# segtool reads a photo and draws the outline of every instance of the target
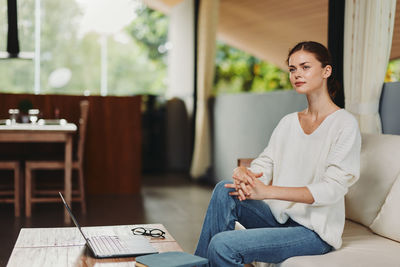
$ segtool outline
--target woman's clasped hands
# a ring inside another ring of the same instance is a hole
[[[248,199],[260,200],[265,199],[265,190],[267,186],[261,181],[257,178],[262,177],[263,173],[255,173],[249,170],[245,167],[238,167],[234,169],[232,178],[235,180],[232,184],[225,184],[225,187],[234,189],[236,190],[229,193],[232,196],[237,196],[240,201]]]

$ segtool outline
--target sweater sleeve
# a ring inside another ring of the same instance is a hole
[[[320,206],[333,204],[343,198],[347,192],[349,187],[357,181],[359,177],[360,167],[361,138],[357,122],[356,123],[355,118],[353,123],[342,129],[339,133],[330,150],[327,160],[326,168],[322,178],[315,182],[307,186],[313,196],[314,200],[313,206]]]
[[[272,181],[273,173],[273,150],[276,145],[277,139],[276,141],[278,134],[279,136],[279,127],[281,123],[279,123],[277,127],[274,130],[270,138],[268,145],[264,150],[257,158],[252,161],[250,168],[247,168],[254,173],[258,173],[262,172],[264,174],[258,179],[261,180],[264,184],[268,184]]]

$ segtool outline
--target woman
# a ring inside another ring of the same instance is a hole
[[[329,51],[322,45],[315,42],[301,42],[289,51],[288,60],[291,84],[298,93],[307,95],[308,106],[305,110],[286,115],[276,127],[265,150],[253,161],[250,168],[238,167],[233,172],[233,182],[220,182],[215,188],[207,212],[195,254],[209,259],[211,266],[238,266],[255,261],[277,263],[294,256],[323,254],[340,247],[345,218],[344,197],[350,186],[359,178],[359,168],[361,139],[357,122],[351,114],[335,105],[332,99],[337,90],[336,83],[332,75],[332,66]],[[235,221],[240,222],[247,230],[234,231]]]

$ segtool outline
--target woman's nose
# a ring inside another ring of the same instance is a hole
[[[301,73],[298,69],[294,74],[294,76],[296,79],[301,77]]]

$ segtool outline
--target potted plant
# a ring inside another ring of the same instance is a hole
[[[33,108],[33,106],[32,102],[28,99],[22,99],[18,104],[18,108],[20,111],[21,122],[24,123],[29,123],[29,118],[28,111]]]

